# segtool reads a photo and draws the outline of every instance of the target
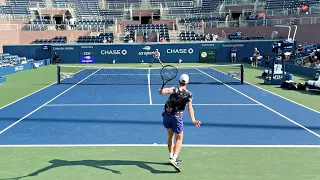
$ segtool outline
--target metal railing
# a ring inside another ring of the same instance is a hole
[[[0,24],[0,31],[42,31],[55,30],[53,31],[60,30],[71,30],[69,25],[64,24]],[[77,25],[74,30],[79,30],[103,32],[111,32],[108,26],[88,25]]]
[[[75,8],[75,4],[71,3],[64,3],[52,4],[48,4],[41,2],[30,2],[29,5],[30,8],[39,9],[48,9],[52,10],[61,9],[66,9]]]
[[[253,5],[255,4],[255,0],[225,0],[224,3],[225,1],[225,5],[231,6],[246,5]]]
[[[210,13],[200,13],[184,14],[171,14],[170,17],[172,18],[176,18],[180,19],[183,18],[194,18],[209,17],[225,17],[230,13],[228,12],[214,12]]]
[[[270,19],[250,20],[230,21],[217,21],[205,22],[205,27],[207,28],[226,27],[239,27],[239,26],[243,27],[262,26],[266,26],[285,25],[299,25],[316,24],[320,24],[320,17],[304,17],[302,18],[294,18],[274,19]],[[189,23],[181,23],[184,24],[198,24],[198,22],[191,22]]]
[[[264,10],[265,14],[268,16],[280,16],[284,15],[307,14],[320,14],[320,7],[310,7],[308,11],[304,12],[299,8],[287,9],[280,9],[268,10]]]
[[[27,14],[0,14],[0,20],[7,21],[28,21],[30,20],[32,16]]]
[[[156,2],[151,2],[149,6],[147,6],[141,7],[141,4],[139,3],[107,3],[106,5],[107,9],[119,10],[126,9],[140,10],[147,9],[156,9],[172,7],[189,6],[193,6],[193,1],[179,1],[175,2],[160,2],[162,3]]]

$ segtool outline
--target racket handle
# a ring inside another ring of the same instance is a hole
[[[165,85],[163,84],[161,88],[162,91]]]

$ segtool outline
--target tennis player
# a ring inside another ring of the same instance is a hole
[[[160,59],[160,51],[159,53],[158,49],[156,49],[153,56],[156,61],[157,59],[159,63],[163,66],[163,64]],[[152,62],[152,66],[154,62],[154,61],[153,59]]]
[[[169,163],[179,170],[181,170],[178,165],[182,162],[177,158],[181,150],[183,138],[183,129],[184,131],[183,122],[183,113],[185,109],[186,105],[188,105],[188,111],[191,119],[193,123],[196,127],[200,127],[201,122],[195,119],[194,110],[192,105],[192,101],[193,97],[191,92],[187,89],[187,85],[189,82],[189,76],[186,74],[182,74],[179,79],[179,86],[174,87],[170,88],[164,88],[163,90],[159,90],[159,94],[171,94],[165,104],[164,111],[162,114],[163,118],[163,126],[167,129],[168,137],[168,142],[169,158]],[[174,146],[174,134],[176,139],[176,143]]]

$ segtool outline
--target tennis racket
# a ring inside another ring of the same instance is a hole
[[[163,66],[163,67],[160,72],[160,75],[162,79],[162,86],[161,91],[167,83],[172,80],[176,77],[178,73],[178,69],[175,67],[171,65],[167,65]]]

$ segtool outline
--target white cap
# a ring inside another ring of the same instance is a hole
[[[186,74],[182,74],[179,79],[182,83],[183,80],[186,84],[187,83],[189,82],[189,76]]]

